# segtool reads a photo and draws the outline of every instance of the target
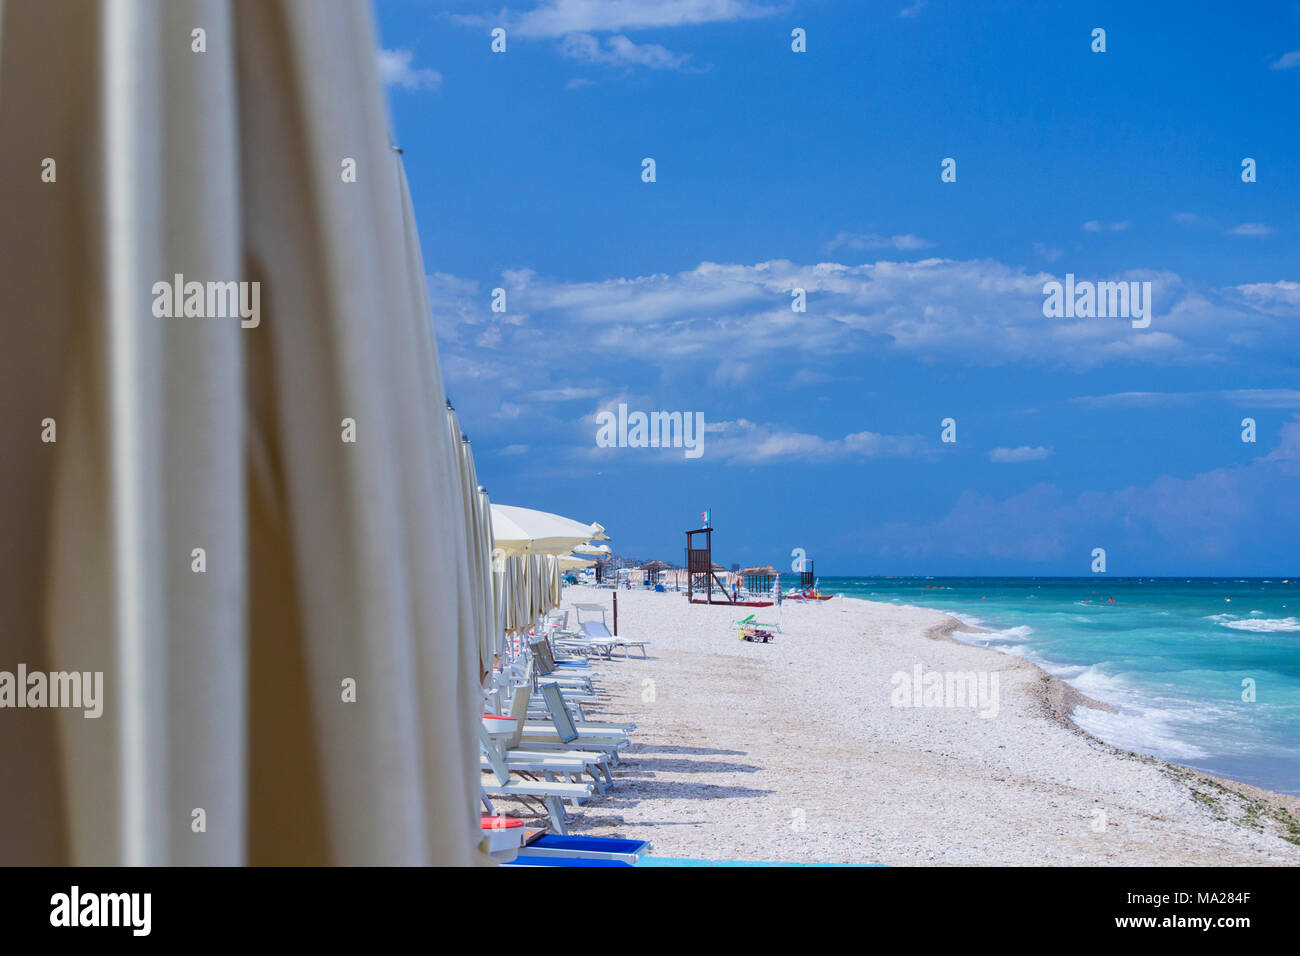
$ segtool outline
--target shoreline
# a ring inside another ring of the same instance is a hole
[[[1300,863],[1300,799],[1211,775],[1107,744],[1075,725],[1069,716],[1077,705],[1106,708],[1025,658],[958,640],[954,632],[979,632],[946,611],[853,598],[759,610],[760,619],[781,619],[782,631],[772,645],[739,642],[732,624],[737,612],[725,605],[688,606],[680,595],[619,591],[620,636],[650,641],[648,661],[594,661],[598,701],[587,710],[595,718],[638,723],[614,789],[575,812],[575,832],[651,839],[657,855],[733,859],[909,864],[1279,865]],[[890,706],[889,675],[918,664],[928,670],[997,673],[1002,683],[1002,712],[985,721],[970,710]],[[593,601],[609,606],[610,592],[574,586],[565,590],[565,605]]]
[[[1149,761],[1170,773],[1183,778],[1187,785],[1228,790],[1268,811],[1293,831],[1296,838],[1300,840],[1300,797],[1232,779],[1215,775],[1150,754],[1129,750],[1109,743],[1078,725],[1073,718],[1073,711],[1079,706],[1115,713],[1117,708],[1106,702],[1090,697],[1049,672],[1036,663],[993,647],[967,644],[954,637],[953,633],[995,633],[989,629],[971,625],[946,610],[917,605],[907,605],[945,616],[945,620],[929,628],[926,637],[975,647],[1020,661],[1038,673],[1040,682],[1038,689],[1045,716],[1073,732],[1083,735],[1120,755]],[[845,600],[866,600],[853,597]]]

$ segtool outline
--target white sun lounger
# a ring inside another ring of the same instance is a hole
[[[513,796],[538,798],[544,802],[551,825],[557,833],[568,835],[568,821],[561,800],[566,799],[581,801],[590,797],[593,789],[592,784],[567,782],[531,781],[512,775],[502,752],[484,728],[480,726],[479,737],[482,754],[487,758],[488,769],[482,776],[481,787],[485,796]]]
[[[626,725],[579,723],[574,722],[558,688],[545,684],[541,689],[550,711],[550,721],[527,721],[522,731],[520,746],[530,748],[543,744],[549,745],[564,744],[589,750],[596,750],[606,752],[616,765],[619,761],[619,750],[628,743]]]
[[[602,751],[576,749],[560,743],[553,748],[537,745],[523,746],[522,737],[531,695],[531,686],[527,684],[516,689],[514,698],[511,703],[511,716],[516,718],[517,723],[515,733],[501,744],[508,766],[513,769],[528,770],[534,769],[522,764],[534,761],[549,761],[552,757],[576,761],[582,764],[581,771],[591,776],[598,791],[603,793],[606,786],[612,785],[613,781],[610,771],[610,757]],[[518,766],[511,761],[519,761]]]

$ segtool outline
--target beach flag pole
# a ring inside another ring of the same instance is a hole
[[[618,616],[617,597],[618,593],[616,587],[613,593],[613,636],[618,636]]]

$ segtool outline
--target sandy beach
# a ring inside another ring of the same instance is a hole
[[[741,642],[730,622],[752,610],[688,605],[683,594],[622,591],[619,595],[619,635],[650,642],[649,658],[592,662],[601,703],[587,708],[589,717],[637,723],[612,791],[573,811],[573,832],[649,839],[657,856],[906,865],[1269,865],[1300,864],[1300,799],[1225,781],[1106,745],[1071,724],[1067,716],[1078,704],[1098,706],[1026,660],[949,639],[957,620],[937,611],[843,598],[815,604],[787,603],[779,611],[782,632],[770,645]],[[976,673],[997,690],[996,706],[899,706],[899,672],[913,676],[919,664],[922,673]],[[611,591],[568,586],[563,603],[610,603]],[[776,620],[777,608],[755,610],[760,620]]]

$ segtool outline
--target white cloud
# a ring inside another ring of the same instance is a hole
[[[498,453],[503,456],[514,456],[527,454],[529,446],[525,444],[511,444],[502,448]]]
[[[1249,222],[1240,224],[1231,228],[1226,231],[1227,235],[1235,236],[1256,237],[1265,237],[1270,235],[1274,232],[1273,228],[1261,223]]]
[[[907,262],[797,264],[783,259],[744,265],[705,262],[685,272],[568,282],[513,269],[484,284],[505,287],[512,310],[505,315],[491,313],[486,288],[448,276],[430,276],[429,290],[444,366],[451,382],[467,378],[507,388],[566,386],[601,369],[606,363],[636,356],[665,372],[714,374],[720,359],[757,377],[781,366],[813,365],[834,373],[834,363],[864,354],[911,356],[925,361],[990,366],[1026,361],[1081,369],[1114,363],[1157,365],[1218,365],[1239,349],[1271,361],[1296,346],[1300,315],[1300,284],[1286,280],[1222,288],[1192,286],[1176,274],[1142,270],[1088,279],[1151,281],[1154,308],[1151,328],[1136,331],[1126,319],[1044,319],[1042,287],[1054,276],[992,261],[933,258]],[[791,289],[807,290],[807,312],[791,311]],[[567,356],[557,367],[553,355]]]
[[[1300,312],[1300,282],[1280,280],[1272,283],[1255,283],[1239,285],[1235,288],[1255,307],[1274,314],[1297,316]]]
[[[900,9],[897,15],[900,18],[914,18],[920,15],[926,4],[926,0],[917,0],[909,6],[901,9]]]
[[[1092,549],[1104,540],[1111,559],[1140,574],[1144,565],[1161,564],[1176,574],[1170,563],[1221,561],[1227,556],[1257,555],[1270,541],[1281,545],[1265,561],[1290,561],[1289,545],[1300,532],[1300,509],[1259,508],[1257,502],[1281,500],[1300,475],[1300,420],[1283,425],[1279,443],[1271,452],[1245,464],[1211,470],[1186,479],[1166,474],[1145,485],[1068,495],[1055,485],[1042,483],[1001,500],[969,489],[958,496],[948,514],[930,523],[891,523],[865,536],[880,542],[880,555],[916,557],[937,554],[965,557],[984,565],[991,561],[1052,562],[1073,561],[1085,575]],[[1112,573],[1125,573],[1113,565]]]
[[[745,0],[545,0],[535,8],[510,21],[510,31],[522,37],[554,37],[581,32],[611,32],[649,28],[659,28],[744,20],[773,16],[782,8]],[[474,18],[476,23],[485,22],[480,18]]]
[[[435,91],[440,88],[443,78],[439,71],[427,68],[416,68],[412,67],[413,53],[409,50],[403,49],[387,50],[381,49],[378,53],[378,63],[380,77],[385,86],[396,87],[410,91]]]
[[[839,438],[829,438],[742,419],[707,424],[703,455],[710,460],[719,460],[742,464],[766,464],[791,461],[820,462],[857,458],[912,457],[933,453],[934,447],[919,435],[889,435],[866,431],[849,434]]]
[[[1114,232],[1125,231],[1131,226],[1131,223],[1126,221],[1112,222],[1107,222],[1095,220],[1086,221],[1082,226],[1083,230],[1091,232],[1103,232],[1110,231]]]
[[[622,35],[616,35],[608,38],[603,45],[597,37],[582,33],[573,33],[565,36],[561,44],[561,51],[564,56],[588,63],[615,66],[642,66],[652,69],[682,70],[687,67],[691,58],[689,54],[677,54],[658,44],[637,44]]]
[[[1059,248],[1050,247],[1043,243],[1039,242],[1034,244],[1033,249],[1035,254],[1048,261],[1056,261],[1062,258],[1063,252]]]
[[[1300,409],[1300,389],[1232,389],[1224,390],[1173,392],[1156,392],[1134,391],[1093,396],[1082,396],[1071,399],[1072,403],[1095,408],[1128,407],[1150,407],[1186,405],[1199,400],[1217,400],[1226,401],[1244,408],[1271,408]]]
[[[544,389],[530,392],[529,397],[534,400],[545,402],[561,402],[594,397],[601,393],[600,389],[581,387],[561,387],[563,388]]]
[[[1289,52],[1283,55],[1270,66],[1275,70],[1287,70],[1300,66],[1300,49]]]
[[[1016,463],[1042,460],[1052,455],[1052,449],[1045,447],[1018,446],[1014,448],[999,447],[990,451],[989,457],[992,462],[999,463]]]
[[[841,230],[824,248],[829,252],[842,247],[858,251],[874,249],[892,248],[901,251],[913,251],[932,247],[933,243],[925,239],[909,234],[886,236],[870,233],[855,233]]]

